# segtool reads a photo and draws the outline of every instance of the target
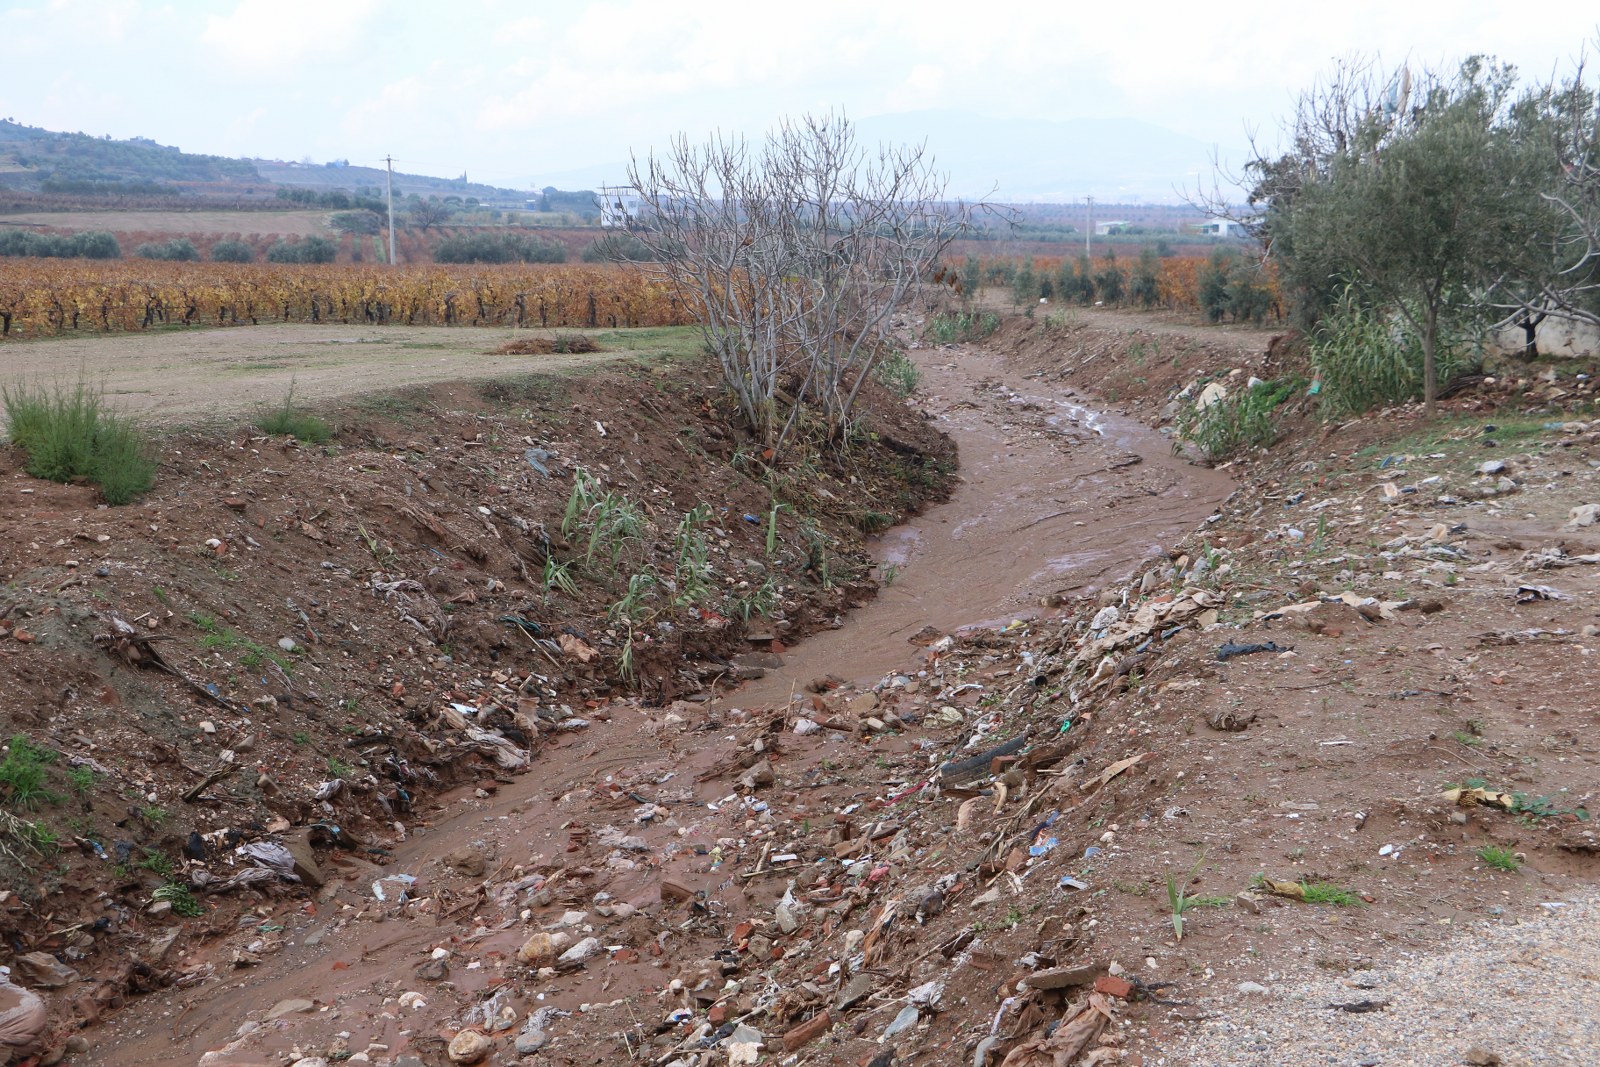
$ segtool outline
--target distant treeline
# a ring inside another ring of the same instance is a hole
[[[112,259],[121,258],[121,249],[116,239],[110,232],[90,231],[66,235],[37,233],[23,230],[0,231],[0,256],[15,257]]]

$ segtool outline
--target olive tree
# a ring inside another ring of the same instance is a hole
[[[627,176],[641,203],[629,226],[651,254],[641,267],[662,277],[693,312],[747,421],[766,444],[781,448],[808,411],[817,413],[830,437],[842,435],[874,361],[883,349],[893,320],[923,284],[955,277],[938,266],[941,254],[970,223],[970,206],[944,200],[945,182],[923,147],[862,146],[845,116],[828,115],[784,122],[760,143],[718,135],[699,145],[680,135],[665,152],[632,161]]]
[[[1600,326],[1600,106],[1600,92],[1587,81],[1588,66],[1580,60],[1571,76],[1528,89],[1512,110],[1510,120],[1514,135],[1542,157],[1546,177],[1540,195],[1555,212],[1555,221],[1544,241],[1530,248],[1527,260],[1506,272],[1493,291],[1494,307],[1507,314],[1506,321],[1526,330],[1528,355],[1536,354],[1536,328],[1545,318],[1562,318]]]
[[[1514,82],[1512,70],[1471,59],[1449,80],[1425,77],[1420,87],[1395,88],[1385,95],[1347,86],[1331,98],[1341,102],[1332,108],[1302,108],[1301,167],[1280,166],[1277,176],[1294,175],[1298,185],[1276,192],[1287,199],[1269,225],[1291,280],[1308,289],[1351,286],[1371,304],[1403,318],[1421,340],[1425,404],[1431,416],[1438,394],[1437,351],[1443,321],[1485,306],[1488,292],[1505,276],[1525,269],[1529,250],[1549,242],[1555,215],[1542,193],[1546,175],[1541,150],[1516,136],[1509,120]]]

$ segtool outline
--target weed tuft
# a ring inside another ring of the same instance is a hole
[[[268,435],[289,435],[304,443],[313,444],[324,444],[332,438],[332,429],[326,421],[297,407],[294,402],[294,385],[292,381],[281,406],[265,413],[258,421],[259,428]]]
[[[0,387],[9,428],[10,440],[28,455],[27,471],[32,476],[63,483],[85,481],[98,486],[108,505],[124,505],[146,492],[153,484],[156,467],[146,435],[132,421],[105,408],[101,394],[80,381],[75,387]]]
[[[1515,873],[1520,870],[1521,862],[1513,851],[1503,847],[1486,845],[1476,850],[1476,854],[1479,860],[1487,866],[1497,870],[1509,873]]]
[[[45,789],[47,766],[57,758],[55,752],[32,743],[25,735],[17,734],[10,739],[6,756],[0,763],[0,789],[4,789],[8,803],[26,809],[32,809],[42,802],[58,803],[59,797]]]
[[[999,316],[993,312],[965,312],[953,313],[943,312],[936,315],[929,321],[926,331],[927,338],[939,344],[971,342],[987,338],[998,330],[1000,323]]]
[[[915,391],[921,380],[921,371],[911,359],[903,352],[895,350],[878,360],[873,372],[875,379],[903,400]]]

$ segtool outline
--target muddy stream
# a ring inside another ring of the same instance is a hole
[[[328,862],[328,883],[316,902],[279,899],[264,905],[228,944],[208,949],[177,944],[166,962],[211,962],[218,980],[143,996],[88,1035],[93,1047],[74,1064],[190,1066],[247,1033],[235,1050],[205,1058],[205,1067],[278,1067],[291,1049],[370,1051],[370,1062],[435,1063],[463,1005],[480,1003],[504,981],[502,967],[528,934],[521,920],[472,887],[504,885],[523,871],[574,863],[573,827],[620,817],[595,808],[616,774],[656,773],[663,797],[674,787],[682,829],[635,828],[655,854],[669,855],[695,827],[693,812],[729,803],[727,778],[714,775],[727,730],[688,734],[660,729],[661,711],[629,709],[542,750],[531,771],[487,797],[462,788],[414,814],[383,867],[350,857]],[[961,481],[951,500],[881,537],[876,554],[893,580],[874,602],[784,654],[785,665],[711,707],[780,706],[812,680],[826,674],[867,685],[912,661],[909,637],[928,625],[944,631],[1048,613],[1054,597],[1094,591],[1128,574],[1205,519],[1234,487],[1227,477],[1171,457],[1168,439],[1132,421],[1097,411],[1082,397],[1005,370],[1002,356],[972,348],[916,352],[923,375],[916,402],[960,445]],[[750,891],[680,859],[621,872],[605,886],[611,898],[644,910],[659,907],[661,880],[669,874],[715,896]],[[664,980],[663,971],[637,965],[593,982],[538,992],[536,1000],[575,1013],[582,1002],[639,994]],[[416,894],[436,893],[434,910],[399,918],[369,909],[373,880],[398,873],[417,874]],[[438,861],[465,845],[489,855],[488,868],[469,880],[448,876]],[[418,978],[418,966],[443,945],[452,951],[449,979],[436,985]],[[254,940],[260,963],[235,967],[236,943]],[[402,990],[422,990],[431,1007],[399,1008]],[[582,1031],[576,1014],[563,1024],[570,1034]],[[286,1004],[292,1004],[276,1022],[263,1017]]]
[[[792,687],[829,674],[847,681],[872,682],[905,663],[912,650],[906,640],[928,625],[945,632],[969,626],[998,625],[1048,612],[1053,597],[1093,592],[1131,573],[1141,561],[1163,551],[1209,515],[1234,487],[1226,476],[1173,457],[1168,439],[1137,422],[1101,411],[1074,393],[1057,393],[1040,380],[1004,372],[1002,357],[978,348],[928,350],[920,353],[919,404],[960,447],[960,485],[948,502],[882,535],[877,548],[881,574],[893,577],[874,602],[851,613],[840,628],[814,636],[785,655],[785,669],[745,687],[737,698],[754,705],[784,702]]]

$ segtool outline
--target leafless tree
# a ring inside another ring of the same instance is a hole
[[[698,314],[705,337],[750,424],[765,442],[777,449],[789,439],[807,411],[817,412],[830,436],[844,433],[864,380],[885,344],[893,319],[922,285],[934,279],[942,252],[970,223],[972,206],[944,200],[945,181],[923,146],[863,148],[843,114],[786,121],[759,145],[721,134],[698,146],[680,135],[665,153],[631,162],[628,177],[643,205],[634,231],[656,257],[644,267],[661,275]]]

